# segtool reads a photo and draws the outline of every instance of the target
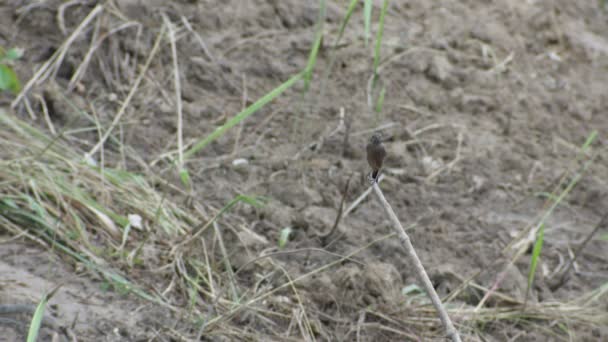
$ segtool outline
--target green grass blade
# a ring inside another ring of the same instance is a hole
[[[372,4],[372,0],[365,0],[364,3],[364,31],[365,45],[367,48],[369,40],[371,33],[370,35],[371,30],[371,26]]]
[[[375,77],[376,75],[380,60],[381,48],[386,14],[389,0],[384,0],[384,1],[380,17],[379,26],[376,38],[376,43],[374,53],[374,61],[373,70]]]
[[[44,315],[45,308],[49,300],[53,297],[56,292],[61,286],[61,285],[55,287],[52,291],[44,295],[37,307],[32,318],[29,329],[27,338],[27,342],[36,342]]]
[[[216,139],[221,136],[229,129],[236,125],[277,97],[292,86],[303,77],[303,72],[300,72],[283,83],[251,105],[239,113],[223,125],[219,127],[212,133],[195,144],[194,146],[184,153],[184,161],[190,157]]]
[[[586,152],[590,146],[595,140],[596,139],[598,134],[597,130],[594,130],[588,137],[585,142],[581,148],[582,152]]]
[[[318,53],[321,43],[322,39],[322,35],[318,35],[312,48],[309,56],[309,60],[304,73],[304,92],[308,91],[312,76]]]
[[[375,109],[378,114],[382,112],[383,105],[385,97],[386,88],[384,87],[382,87],[382,88],[378,97],[378,98]]]
[[[526,293],[526,299],[528,293],[532,286],[534,279],[536,270],[542,249],[543,244],[544,240],[544,230],[545,224],[541,222],[537,235],[532,254],[531,259],[528,277],[528,287]]]
[[[570,181],[564,190],[556,198],[553,194],[551,196],[553,203],[540,219],[538,234],[534,246],[530,264],[530,268],[528,278],[528,286],[527,286],[525,299],[527,300],[529,292],[533,283],[535,272],[542,247],[544,238],[544,229],[546,222],[550,216],[557,207],[571,191],[594,161],[595,157],[594,155],[593,157],[586,161],[582,168]],[[597,132],[593,131],[588,137],[585,142],[581,147],[581,152],[585,152],[597,137]]]
[[[314,43],[309,55],[308,62],[305,70],[304,79],[304,92],[308,91],[311,79],[312,79],[312,73],[316,64],[318,53],[322,42],[323,34],[323,25],[325,20],[326,6],[326,0],[319,0],[319,15],[318,17]]]
[[[263,206],[262,198],[248,196],[240,194],[233,199],[220,210],[217,216],[218,218],[225,212],[229,210],[235,205],[240,202],[242,202],[253,206],[258,208]]]
[[[339,43],[343,35],[345,28],[349,21],[355,9],[358,2],[358,0],[351,0],[351,1],[346,11],[346,14],[341,24],[336,40],[334,44],[334,50],[336,47]]]
[[[548,209],[541,218],[539,224],[544,225],[546,221],[553,212],[557,207],[570,192],[582,177],[587,170],[593,163],[597,155],[594,155],[585,162],[582,167],[580,171],[574,175],[563,191],[557,196],[550,194],[549,196],[553,201],[552,205]],[[582,153],[586,147],[587,149],[594,140],[597,134],[594,130],[589,136],[584,144],[581,148]]]

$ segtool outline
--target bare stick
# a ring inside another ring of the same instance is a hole
[[[175,92],[177,108],[177,134],[178,156],[180,172],[184,165],[183,152],[183,116],[182,109],[181,90],[181,86],[176,45],[175,31],[174,26],[165,13],[162,16],[166,27],[168,27],[173,63]]]
[[[417,255],[409,238],[399,220],[384,196],[378,184],[374,181],[373,185],[373,189],[378,197],[387,214],[393,223],[393,226],[398,235],[400,241],[405,250],[411,264],[413,265],[420,283],[421,282],[437,311],[440,319],[446,331],[446,335],[454,342],[460,342],[461,340],[457,330],[456,330],[449,317],[426,272]]]
[[[247,105],[248,98],[247,83],[246,75],[244,73],[242,76],[242,86],[243,90],[242,95],[242,104],[241,109],[242,111],[246,109]],[[239,128],[236,135],[235,140],[233,151],[233,153],[235,156],[238,152],[239,143],[242,133],[244,125],[244,120],[239,123]]]

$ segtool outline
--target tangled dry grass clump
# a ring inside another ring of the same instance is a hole
[[[308,298],[298,289],[300,282],[338,267],[372,245],[395,235],[386,236],[294,279],[277,263],[271,263],[282,282],[278,285],[257,284],[253,289],[240,271],[233,271],[228,250],[235,251],[246,246],[226,246],[225,238],[235,227],[224,232],[215,224],[225,210],[219,210],[215,216],[205,216],[198,210],[175,203],[151,184],[162,181],[152,177],[90,164],[83,157],[85,152],[73,149],[59,137],[50,136],[9,113],[1,111],[0,120],[6,129],[2,130],[0,142],[4,154],[0,176],[3,191],[0,206],[2,226],[17,237],[25,237],[106,279],[116,291],[133,294],[160,307],[180,320],[179,326],[165,331],[168,336],[187,339],[203,336],[245,337],[254,340],[272,339],[283,334],[274,324],[291,321],[301,329],[299,335],[308,341],[317,338],[332,339],[333,335],[314,308],[308,307]],[[494,292],[480,286],[473,281],[466,281],[447,301],[449,311],[466,340],[483,335],[483,326],[507,322],[520,322],[532,329],[544,328],[547,323],[572,326],[605,324],[607,313],[594,303],[608,291],[608,285],[579,298],[564,302],[524,303],[523,299],[495,292],[499,304],[492,307],[474,306],[450,302],[469,287],[487,293]],[[420,334],[430,337],[431,328],[439,323],[429,304],[411,304],[394,313],[367,311],[368,316],[376,315],[387,323],[375,322],[377,328],[405,338],[415,339]],[[271,253],[256,258],[240,268],[248,268],[272,258]],[[142,217],[141,226],[132,220],[133,216]],[[252,199],[242,198],[237,201],[255,203]],[[269,275],[257,274],[262,280]]]
[[[63,41],[36,67],[21,93],[11,99],[11,108],[0,106],[0,226],[10,237],[3,242],[32,241],[90,277],[100,278],[116,292],[136,299],[147,312],[130,334],[132,339],[197,341],[202,340],[410,340],[441,339],[457,330],[464,341],[491,339],[498,336],[516,339],[534,330],[540,336],[564,340],[601,330],[608,322],[605,306],[608,283],[566,299],[548,296],[544,282],[537,287],[536,271],[549,218],[596,162],[605,163],[595,130],[576,152],[572,165],[545,194],[544,204],[526,226],[509,237],[495,259],[465,276],[451,270],[422,279],[427,288],[401,282],[432,257],[414,266],[387,251],[385,263],[365,259],[400,238],[407,247],[410,233],[420,220],[404,230],[392,209],[386,211],[399,232],[381,235],[374,229],[364,232],[365,238],[332,250],[339,238],[328,243],[302,220],[298,209],[310,216],[324,211],[299,203],[315,197],[315,193],[284,187],[278,182],[288,163],[323,165],[322,159],[303,160],[304,153],[321,150],[324,143],[344,156],[355,156],[348,139],[369,134],[368,123],[354,134],[342,108],[338,128],[330,132],[325,122],[312,144],[302,144],[302,135],[322,106],[335,64],[345,69],[348,61],[337,61],[336,50],[359,43],[340,41],[359,2],[352,0],[342,13],[322,0],[312,16],[316,21],[304,55],[293,58],[298,67],[288,72],[270,63],[250,73],[270,73],[262,88],[260,79],[239,79],[226,70],[232,70],[172,4],[156,14],[140,2],[108,1],[101,4],[70,1],[57,6],[55,17]],[[358,86],[365,90],[365,119],[384,129],[399,123],[381,124],[390,69],[411,53],[437,50],[414,47],[381,59],[386,16],[391,15],[387,0],[378,9],[379,14],[372,69]],[[437,142],[417,138],[426,131],[447,127],[459,129],[448,161],[433,168],[423,177],[412,177],[420,188],[457,169],[465,157],[464,125],[433,123],[408,134],[404,150],[413,145],[424,153]],[[296,98],[293,112],[310,114],[276,124],[280,127],[292,126],[298,152],[272,159],[274,150],[258,159],[248,150],[272,150],[259,142],[276,133],[264,127],[290,106],[282,97]],[[368,220],[355,213],[373,190],[364,187],[346,211],[343,206],[349,191],[350,174],[338,208],[331,234],[340,231],[338,223],[356,226],[369,226]],[[242,185],[238,163],[228,166],[237,176],[225,181],[200,174],[238,156],[238,150],[247,156],[254,185]],[[184,74],[196,73],[204,101],[224,92],[226,108],[219,119],[206,113]],[[269,198],[249,195],[260,183],[270,189],[275,182],[296,209],[283,207],[263,209]],[[242,37],[223,49],[223,57],[276,32],[269,31]],[[387,186],[389,202],[395,190],[413,184],[396,170],[389,170],[394,176]],[[295,237],[285,230],[292,242],[272,243],[284,223],[303,226]],[[553,276],[562,280],[598,228],[594,229],[565,267],[559,267]],[[516,264],[530,270],[523,282],[525,292],[503,290],[504,283],[521,281]],[[332,184],[313,172],[309,174],[327,191],[315,203],[332,203]],[[364,38],[370,39],[372,1],[364,1]],[[322,23],[331,22],[328,12],[341,14],[336,36],[328,34]],[[185,56],[179,44],[198,46],[203,57]],[[22,20],[37,13],[35,3],[17,8]],[[317,64],[327,66],[318,89],[312,85]],[[268,115],[248,127],[244,119],[262,111]],[[383,183],[372,186],[385,208],[390,208],[380,189]],[[433,253],[433,231],[429,231],[425,254]],[[208,129],[205,134],[195,131],[192,116]],[[431,71],[435,80],[448,80],[443,69]],[[259,100],[250,100],[247,87],[239,88],[249,82]],[[408,110],[428,118],[426,111],[407,104]],[[299,29],[299,21],[282,20],[282,25]],[[61,327],[68,337],[79,336],[70,326]],[[140,113],[148,111],[156,113],[153,124]],[[436,291],[440,293],[430,303],[424,293]],[[254,229],[265,215],[270,225]],[[370,210],[371,221],[387,218]],[[446,308],[440,317],[436,313],[440,300]],[[487,100],[477,96],[470,101],[487,105]],[[206,159],[196,157],[208,149],[212,151]],[[147,20],[130,19],[140,11]],[[324,44],[325,36],[334,37],[333,45]],[[278,16],[286,10],[278,4],[274,8]],[[234,142],[225,136],[238,129]],[[266,62],[252,57],[255,68]],[[394,207],[404,210],[401,197]],[[466,245],[461,254],[475,253]],[[337,149],[334,136],[342,135]],[[491,279],[479,280],[484,271]],[[351,162],[345,157],[337,167]],[[225,201],[226,193],[238,194]]]

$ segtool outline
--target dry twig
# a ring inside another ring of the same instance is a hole
[[[397,234],[402,245],[406,251],[408,257],[416,272],[417,277],[425,289],[439,315],[439,317],[446,331],[446,335],[454,342],[460,342],[461,340],[458,332],[455,328],[450,319],[425,270],[417,255],[409,238],[399,220],[384,196],[378,184],[374,181],[373,185],[373,189],[390,219]]]

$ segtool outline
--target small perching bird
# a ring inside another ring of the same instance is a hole
[[[378,133],[374,133],[371,137],[366,147],[367,155],[367,160],[372,170],[370,177],[372,182],[377,182],[382,165],[387,153],[382,143],[382,136]]]

